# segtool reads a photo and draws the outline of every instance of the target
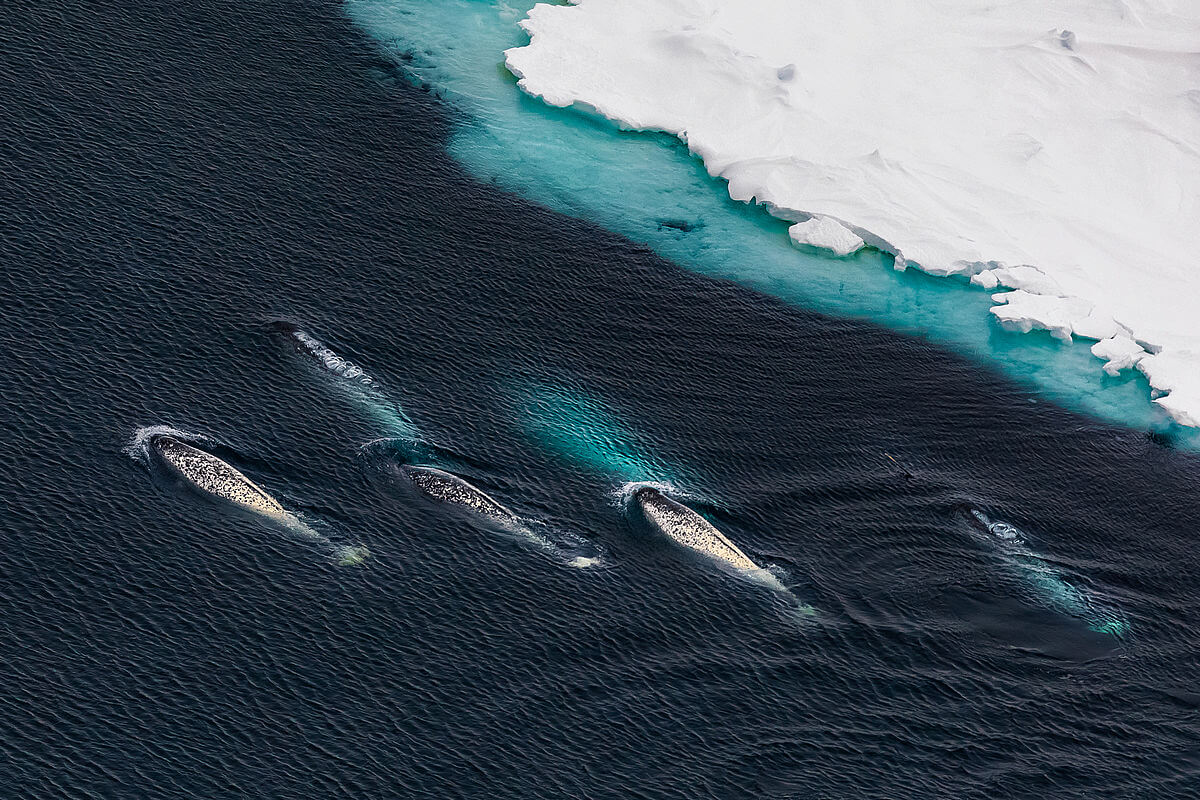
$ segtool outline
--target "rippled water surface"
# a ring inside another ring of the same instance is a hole
[[[1200,461],[1165,442],[1068,412],[997,375],[920,340],[825,315],[668,263],[647,248],[468,177],[447,154],[449,108],[404,80],[335,2],[69,3],[12,5],[3,29],[0,214],[1,375],[0,797],[829,798],[1152,798],[1200,796],[1200,555]],[[137,437],[156,425],[190,438],[239,469],[323,538],[310,539],[161,479],[137,456]],[[650,480],[702,512],[817,615],[801,624],[763,587],[735,579],[656,536],[628,504],[630,483]],[[402,442],[388,452],[463,475],[541,534],[593,547],[600,560],[583,568],[380,478],[379,440]],[[298,327],[371,380],[296,347]],[[366,545],[371,558],[356,567],[328,558],[327,543]]]

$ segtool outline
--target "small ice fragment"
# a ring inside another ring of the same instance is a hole
[[[1099,341],[1091,347],[1091,352],[1097,357],[1106,361],[1103,368],[1106,373],[1112,376],[1118,375],[1121,370],[1133,367],[1146,354],[1144,349],[1131,339],[1125,336],[1114,336]]]
[[[982,287],[986,290],[991,290],[995,288],[999,285],[999,280],[996,275],[996,270],[988,270],[978,273],[971,277],[971,284]]]
[[[1014,291],[996,294],[992,298],[998,305],[992,307],[990,311],[999,321],[1005,329],[1026,333],[1036,329],[1045,329],[1056,338],[1070,342],[1075,320],[1086,318],[1091,313],[1091,305],[1077,298],[1041,295],[1018,289]]]
[[[1033,294],[1059,296],[1063,294],[1060,285],[1038,268],[1026,265],[1000,267],[986,271],[1002,286],[1013,289],[1020,289]]]
[[[1095,307],[1086,318],[1076,320],[1073,326],[1073,333],[1077,336],[1088,339],[1103,340],[1129,333],[1126,328],[1115,321],[1111,314]]]
[[[789,229],[789,237],[796,246],[810,246],[827,250],[838,256],[847,256],[861,249],[865,244],[861,238],[831,218],[814,216],[809,220],[792,225]]]

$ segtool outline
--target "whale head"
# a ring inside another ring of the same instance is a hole
[[[662,492],[650,486],[643,486],[635,490],[632,496],[634,500],[643,505],[663,498]]]
[[[169,459],[172,453],[177,452],[183,447],[183,442],[169,434],[165,434],[154,437],[151,442],[152,448],[162,456]]]

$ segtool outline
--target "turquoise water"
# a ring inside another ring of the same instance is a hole
[[[754,207],[730,200],[723,182],[712,179],[674,136],[621,131],[606,121],[572,110],[552,108],[522,93],[503,64],[503,50],[528,42],[517,24],[532,3],[479,0],[347,0],[349,16],[403,66],[408,74],[459,110],[448,149],[480,181],[491,182],[568,215],[584,218],[650,247],[664,257],[706,276],[728,280],[820,312],[867,319],[906,333],[935,339],[982,363],[996,365],[1040,395],[1104,419],[1138,428],[1170,429],[1177,438],[1197,442],[1195,432],[1178,430],[1151,401],[1147,381],[1135,372],[1115,379],[1104,374],[1084,341],[1064,345],[1043,332],[1019,335],[1001,330],[989,316],[990,294],[959,279],[934,278],[912,270],[896,273],[890,256],[870,249],[845,260],[799,252],[787,241],[787,224]]]
[[[681,471],[658,460],[640,443],[637,433],[628,427],[598,400],[582,392],[555,385],[533,385],[521,392],[522,402],[520,414],[529,436],[566,460],[588,470],[623,483],[670,481],[679,477]]]

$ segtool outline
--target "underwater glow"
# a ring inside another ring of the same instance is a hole
[[[640,484],[655,480],[662,480],[678,474],[637,446],[637,438],[597,399],[562,386],[541,385],[532,387],[524,394],[521,412],[527,435],[541,445],[583,468],[606,476],[625,484]]]
[[[1129,624],[1117,610],[1106,606],[1081,589],[1027,545],[1024,535],[1018,528],[1002,521],[993,521],[980,511],[971,508],[970,514],[999,545],[999,551],[1018,579],[1031,590],[1035,601],[1051,610],[1082,621],[1089,630],[1121,638],[1129,633]]]

